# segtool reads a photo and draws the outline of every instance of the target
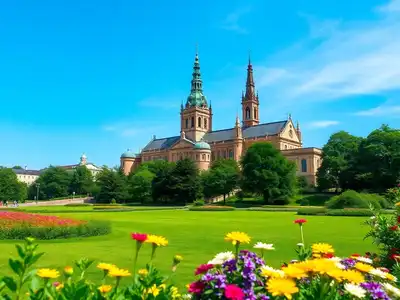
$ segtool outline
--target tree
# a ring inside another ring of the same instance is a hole
[[[173,192],[171,186],[173,185],[172,180],[172,173],[175,167],[174,162],[169,164],[163,164],[163,167],[158,170],[154,177],[152,181],[152,197],[155,202],[159,201],[163,201],[165,202],[173,199]]]
[[[339,131],[339,132],[332,134],[327,143],[322,149],[322,162],[320,167],[317,172],[317,187],[322,190],[331,188],[335,188],[337,192],[341,188],[345,189],[353,187],[355,185],[354,181],[358,151],[362,138],[354,136],[344,131]]]
[[[240,172],[239,167],[236,161],[232,159],[217,159],[212,165],[209,171],[202,174],[202,178],[203,192],[206,197],[211,197],[216,196],[223,195],[224,199],[224,205],[226,200],[226,195],[233,191],[238,185]]]
[[[289,197],[294,194],[296,186],[296,167],[294,163],[287,160],[280,151],[275,148],[271,143],[265,142],[258,142],[251,145],[241,160],[242,170],[242,190],[255,193],[262,195],[265,202],[271,204],[280,201],[287,201]]]
[[[45,170],[39,177],[36,181],[37,184],[40,184],[39,195],[39,199],[49,199],[59,197],[64,197],[68,196],[69,185],[71,178],[70,174],[63,168],[51,166]],[[36,188],[31,188],[30,191],[31,197],[34,191],[36,196]]]
[[[136,173],[140,172],[145,169],[156,175],[160,172],[162,172],[167,168],[174,166],[174,163],[166,161],[167,160],[153,160],[155,161],[150,161],[142,163],[135,171],[134,173]]]
[[[0,171],[0,201],[13,201],[24,202],[27,198],[27,187],[25,183],[19,182],[15,173],[10,169],[6,168],[2,168]]]
[[[86,166],[82,165],[75,168],[72,175],[70,186],[70,193],[74,192],[79,195],[87,194],[93,192],[94,183],[92,174],[91,172]]]
[[[143,169],[139,172],[135,172],[132,176],[129,177],[128,182],[128,187],[130,195],[130,199],[133,201],[140,201],[143,205],[143,203],[148,202],[152,200],[152,181],[155,175],[147,169]]]
[[[15,166],[13,166],[12,169],[23,169],[21,166],[17,165]]]
[[[97,174],[97,179],[96,184],[98,187],[98,191],[96,195],[96,201],[103,203],[110,203],[114,199],[118,202],[125,202],[129,198],[127,181],[127,177],[119,170],[105,168]]]

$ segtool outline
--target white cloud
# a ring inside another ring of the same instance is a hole
[[[227,15],[225,19],[222,23],[221,28],[222,28],[229,31],[233,31],[237,33],[243,34],[247,34],[248,32],[245,28],[240,25],[239,22],[240,18],[251,11],[250,7],[246,7],[237,10]]]
[[[379,106],[366,110],[356,112],[355,115],[369,117],[393,116],[399,116],[400,118],[400,104],[392,104],[389,102],[387,102]]]
[[[380,9],[374,21],[347,22],[341,21],[325,21],[319,22],[313,19],[309,23],[311,27],[309,37],[277,55],[278,59],[271,59],[267,61],[288,61],[281,65],[272,65],[268,62],[268,67],[258,69],[260,79],[257,84],[259,88],[273,86],[280,94],[275,96],[284,101],[321,101],[338,99],[358,95],[380,95],[389,91],[400,90],[400,39],[396,38],[400,32],[400,18],[396,18],[400,7],[400,0],[393,0]]]
[[[338,121],[326,120],[323,121],[316,121],[309,123],[307,127],[314,128],[325,128],[337,125],[340,123]]]

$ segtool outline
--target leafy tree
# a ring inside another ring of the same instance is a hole
[[[23,169],[21,166],[17,165],[15,166],[13,166],[12,169]]]
[[[86,166],[82,165],[75,168],[72,175],[70,186],[70,193],[74,192],[79,195],[85,194],[92,193],[94,185],[93,177],[91,172]]]
[[[0,171],[0,201],[14,201],[23,202],[27,197],[27,187],[25,183],[19,182],[15,173],[10,169],[6,168],[2,168]]]
[[[163,167],[158,170],[154,177],[152,181],[152,195],[155,202],[161,201],[165,202],[173,199],[173,192],[171,186],[173,185],[172,180],[172,174],[175,167],[174,163],[169,164],[164,164]]]
[[[206,197],[210,197],[222,195],[224,196],[224,205],[226,200],[226,195],[233,191],[238,185],[240,171],[238,165],[236,161],[232,159],[217,159],[212,165],[209,171],[202,174],[202,178],[203,192]]]
[[[288,198],[294,194],[296,186],[296,167],[294,163],[287,160],[280,151],[275,148],[271,143],[265,142],[258,142],[251,145],[241,160],[242,170],[242,190],[255,193],[262,195],[265,203],[272,203],[280,201],[287,201]]]
[[[162,172],[167,168],[174,166],[174,163],[166,161],[167,160],[153,160],[155,161],[150,161],[142,163],[135,171],[134,173],[136,173],[140,172],[145,169],[156,175],[160,172]]]
[[[152,181],[155,175],[147,169],[144,168],[140,171],[135,173],[129,177],[128,182],[128,187],[132,202],[133,201],[140,201],[143,205],[143,203],[148,202],[152,200]]]
[[[332,135],[325,146],[322,149],[322,163],[317,172],[317,182],[318,188],[322,190],[325,189],[334,188],[338,191],[341,187],[345,189],[354,186],[356,160],[358,153],[359,146],[362,140],[361,138],[352,135],[344,131],[340,131]]]
[[[59,167],[50,166],[50,167],[40,174],[39,178],[35,182],[36,184],[40,184],[39,195],[39,199],[49,199],[59,197],[63,197],[68,196],[69,185],[71,178],[70,174],[63,168]],[[36,188],[34,184],[30,190],[31,197],[33,192],[36,196]]]
[[[105,168],[97,174],[97,179],[96,183],[98,186],[98,191],[96,194],[96,201],[103,203],[110,203],[114,199],[118,202],[125,202],[129,198],[127,181],[127,177],[119,170]]]

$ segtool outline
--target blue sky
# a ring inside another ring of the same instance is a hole
[[[189,93],[195,46],[198,42],[204,91],[214,110],[213,129],[221,129],[233,126],[236,114],[240,107],[240,95],[245,83],[247,58],[250,50],[260,97],[260,116],[262,122],[283,120],[290,112],[294,120],[299,120],[303,131],[304,145],[321,147],[333,132],[343,129],[357,135],[364,135],[384,123],[400,128],[400,38],[400,0],[384,1],[306,0],[270,1],[260,0],[238,1],[154,1],[75,1],[27,1],[5,1],[0,12],[0,139],[0,166],[26,165],[30,168],[40,168],[53,164],[74,164],[84,151],[90,161],[98,164],[117,165],[121,153],[129,147],[138,152],[154,135],[161,137],[179,134],[179,106]]]

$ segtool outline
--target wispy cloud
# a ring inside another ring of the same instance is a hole
[[[368,117],[372,117],[393,116],[400,117],[400,104],[394,104],[390,101],[388,101],[379,106],[366,110],[359,111],[355,113],[355,115]]]
[[[309,122],[311,123],[307,124],[307,127],[312,128],[325,128],[337,125],[340,123],[337,121],[329,120],[325,120],[323,121],[319,121]]]
[[[400,90],[400,39],[395,38],[400,31],[400,0],[393,0],[385,6],[381,6],[374,21],[346,22],[340,21],[319,21],[312,18],[310,22],[310,32],[308,38],[294,45],[289,49],[282,51],[284,57],[280,57],[279,61],[289,61],[285,65],[272,65],[268,62],[268,67],[259,70],[261,79],[258,84],[260,88],[273,85],[276,89],[280,91],[279,98],[283,101],[299,100],[304,101],[321,101],[338,99],[358,95],[376,95],[395,90]],[[278,61],[270,59],[268,61]]]
[[[122,137],[130,137],[144,134],[149,133],[153,133],[162,128],[161,126],[143,126],[143,124],[130,122],[116,122],[116,123],[105,125],[101,128],[105,131],[114,133]]]
[[[251,7],[243,7],[245,8],[238,9],[233,12],[232,12],[226,16],[221,25],[221,29],[222,28],[229,31],[233,31],[240,34],[246,34],[248,33],[247,29],[242,26],[239,22],[242,17],[243,16],[251,11]]]

